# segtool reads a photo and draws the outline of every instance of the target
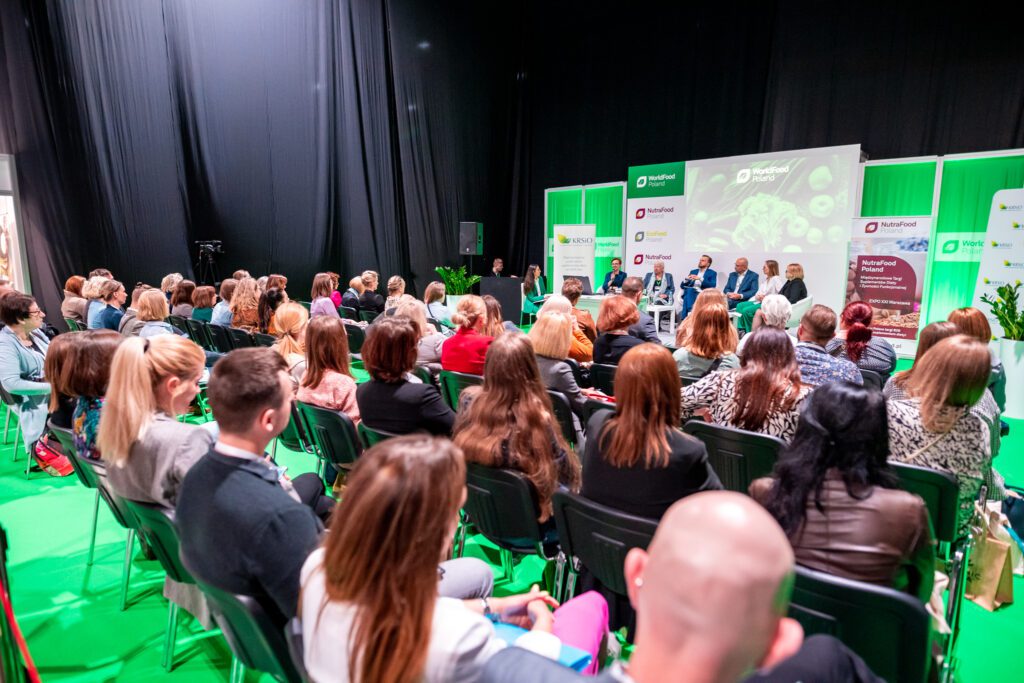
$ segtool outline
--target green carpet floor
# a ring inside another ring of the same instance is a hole
[[[160,665],[168,605],[161,595],[163,573],[155,561],[147,561],[136,551],[133,558],[129,609],[119,611],[119,587],[126,535],[101,503],[95,564],[86,569],[89,527],[93,508],[93,494],[80,485],[73,475],[59,480],[35,471],[26,479],[24,475],[24,455],[13,463],[11,444],[0,446],[0,518],[10,541],[9,566],[15,612],[44,681],[132,681],[173,680],[197,682],[228,680],[231,654],[219,634],[180,646],[173,673],[167,674]],[[968,602],[962,624],[960,680],[969,683],[1011,679],[1017,666],[1013,653],[1024,640],[1024,605],[1010,605],[992,614]],[[1024,484],[1024,421],[1015,421],[997,464],[1009,481]],[[515,583],[500,583],[497,591],[502,594],[523,589],[540,578],[542,564],[529,559],[517,567]],[[278,459],[295,473],[313,470],[310,457],[278,448]],[[472,538],[466,553],[487,559],[499,572],[496,552],[484,542]],[[180,632],[182,640],[200,629],[186,618]],[[1018,601],[1024,602],[1024,579],[1015,578]]]

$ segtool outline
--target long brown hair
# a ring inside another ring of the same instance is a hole
[[[704,307],[691,314],[694,319],[690,334],[683,346],[691,353],[702,358],[715,360],[727,354],[734,353],[738,344],[738,336],[735,328],[730,322],[727,308],[718,304]]]
[[[690,314],[679,325],[676,332],[676,346],[680,347],[684,346],[691,333],[694,324],[695,314],[706,306],[719,305],[723,306],[727,308],[727,300],[723,292],[719,289],[703,289],[697,296]]]
[[[422,680],[427,659],[433,615],[437,597],[438,563],[454,530],[465,487],[465,465],[461,451],[445,439],[420,435],[391,438],[364,452],[348,477],[348,491],[335,510],[331,533],[326,537],[323,567],[327,600],[351,605],[355,610],[349,642],[348,680],[365,682],[412,683]]]
[[[923,355],[912,378],[906,385],[907,392],[912,396],[919,399],[923,426],[930,431],[946,433],[951,430],[965,408],[972,406],[981,398],[987,386],[991,369],[991,357],[986,345],[966,335],[959,334],[939,341]]]
[[[334,281],[330,273],[324,273],[323,272],[315,274],[312,284],[310,296],[312,300],[322,297],[329,298],[334,290]]]
[[[740,369],[736,371],[734,400],[736,404],[736,411],[732,421],[734,426],[751,431],[760,431],[771,413],[791,411],[798,400],[802,384],[793,346],[786,332],[773,328],[763,327],[752,333],[743,350]]]
[[[113,356],[124,337],[112,330],[104,329],[89,330],[58,335],[49,346],[44,365],[44,374],[51,385],[50,412],[55,411],[59,406],[58,400],[60,396],[73,397],[81,396],[98,397],[105,395],[110,373]]]
[[[913,377],[915,369],[926,352],[937,343],[943,339],[956,335],[960,332],[954,323],[946,321],[941,321],[928,324],[919,332],[918,341],[914,363],[911,368],[893,375],[893,382],[898,386],[903,386]]]
[[[486,321],[481,333],[487,336],[497,337],[505,332],[505,328],[503,324],[501,304],[493,296],[485,295],[481,297],[484,303],[486,311]]]
[[[349,359],[349,346],[344,324],[341,319],[330,316],[318,316],[310,320],[306,328],[305,347],[307,366],[300,385],[315,388],[319,385],[327,371],[333,371],[352,377]]]
[[[537,271],[540,267],[535,264],[528,265],[528,267],[523,279],[522,288],[524,295],[530,295],[534,293],[537,277]]]
[[[604,459],[616,468],[632,467],[643,458],[646,469],[665,467],[669,464],[670,448],[667,436],[670,430],[678,431],[681,413],[680,396],[680,379],[675,361],[666,347],[655,344],[643,344],[629,349],[622,357],[615,374],[616,405],[615,415],[606,422],[600,433],[599,442]]]
[[[559,449],[568,455],[560,477],[574,488],[578,487],[579,469],[575,457],[563,438],[546,389],[541,379],[532,344],[526,335],[501,335],[492,343],[486,355],[483,387],[466,389],[473,398],[472,403],[458,413],[454,430],[454,442],[463,449],[467,461],[491,467],[499,467],[504,464],[525,474],[536,489],[541,523],[552,515],[551,497],[560,480],[559,466],[556,460]],[[503,464],[503,452],[507,452],[508,462]]]
[[[181,304],[192,305],[192,295],[196,288],[195,282],[190,280],[184,279],[177,283],[172,290],[170,305],[173,307]]]
[[[983,312],[973,306],[952,310],[948,317],[948,321],[956,325],[960,332],[977,340],[982,343],[987,344],[991,341],[992,337],[991,325]]]

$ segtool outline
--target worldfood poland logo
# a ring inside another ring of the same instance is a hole
[[[646,175],[642,175],[637,179],[636,186],[638,188],[643,188],[647,186],[648,179]]]
[[[739,170],[736,177],[736,184],[744,184],[750,181],[751,175],[751,170],[748,168]]]
[[[646,214],[646,209],[644,208],[640,208],[636,210],[635,214],[635,218],[638,220],[645,218]]]
[[[941,252],[944,254],[951,254],[956,253],[959,249],[960,245],[959,240],[948,240],[942,245]]]

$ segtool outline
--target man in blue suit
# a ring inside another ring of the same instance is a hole
[[[679,318],[680,322],[686,318],[692,309],[695,301],[701,290],[715,288],[717,284],[717,272],[711,269],[712,259],[709,255],[702,255],[697,268],[693,269],[682,282],[681,308]]]
[[[729,275],[726,286],[723,291],[726,296],[730,310],[734,309],[739,302],[748,300],[757,293],[759,286],[759,279],[756,273],[749,270],[747,258],[741,257],[735,261],[735,271]]]

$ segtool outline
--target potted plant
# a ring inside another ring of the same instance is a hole
[[[446,306],[453,311],[458,304],[459,299],[463,296],[471,293],[471,288],[481,280],[480,276],[467,274],[465,265],[456,268],[444,266],[436,267],[435,270],[446,287]]]
[[[998,341],[998,357],[1002,361],[1006,375],[1006,401],[1004,414],[1009,417],[1019,419],[1024,418],[1024,308],[1018,306],[1021,282],[1017,281],[1014,285],[1003,285],[997,288],[997,295],[994,299],[987,295],[981,297],[982,302],[990,306],[992,314],[998,321],[1003,331],[1003,335]]]

